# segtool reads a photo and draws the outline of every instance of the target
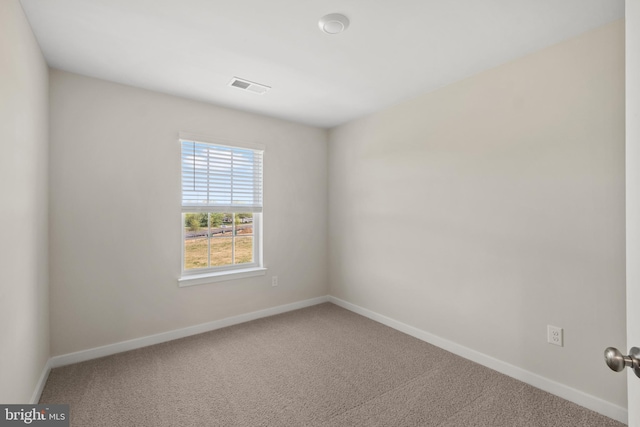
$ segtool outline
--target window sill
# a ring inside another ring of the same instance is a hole
[[[242,269],[202,274],[187,275],[183,276],[178,279],[178,286],[183,287],[199,285],[223,281],[233,280],[257,276],[261,276],[266,274],[267,268],[261,267]]]

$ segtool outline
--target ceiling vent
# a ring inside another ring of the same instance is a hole
[[[228,85],[230,86],[258,94],[263,94],[267,92],[271,87],[253,82],[235,77],[234,77]]]

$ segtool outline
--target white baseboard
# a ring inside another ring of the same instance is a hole
[[[330,301],[328,296],[323,296],[279,306],[218,320],[180,329],[134,339],[63,355],[53,357],[49,360],[48,367],[53,368],[98,358],[122,352],[136,349],[198,334],[246,322],[291,311]]]
[[[538,388],[625,424],[628,424],[628,411],[624,408],[563,384],[554,381],[487,355],[406,324],[335,297],[329,295],[329,301],[341,307],[361,315],[455,354]]]
[[[51,368],[51,358],[45,364],[42,371],[41,375],[36,385],[34,392],[31,397],[30,404],[38,404],[42,393],[50,372]]]

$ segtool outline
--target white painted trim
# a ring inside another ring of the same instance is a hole
[[[42,371],[41,375],[36,385],[34,392],[31,397],[30,404],[38,404],[39,401],[50,372],[51,368],[51,358],[45,364]]]
[[[195,133],[180,131],[178,134],[178,139],[180,143],[182,140],[193,142],[201,142],[225,146],[235,148],[242,148],[265,151],[265,145],[258,143],[246,141],[240,141],[223,138]]]
[[[329,295],[329,301],[341,307],[402,332],[484,366],[526,383],[620,422],[627,424],[628,411],[624,408],[563,384],[554,381],[456,343],[367,309]]]
[[[98,358],[165,342],[190,336],[226,327],[254,320],[287,312],[323,303],[329,301],[329,296],[323,296],[293,303],[274,307],[226,318],[189,327],[125,341],[81,351],[53,357],[49,361],[50,368],[54,368]]]
[[[213,273],[201,274],[184,275],[178,279],[178,286],[183,287],[206,284],[211,283],[245,278],[264,275],[266,274],[267,268],[261,267],[254,267],[256,268],[240,269],[231,269]]]

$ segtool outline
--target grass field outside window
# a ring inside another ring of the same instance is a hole
[[[255,216],[250,213],[184,213],[183,217],[184,231],[184,271],[191,270],[254,263],[254,247],[255,241],[253,221]]]

